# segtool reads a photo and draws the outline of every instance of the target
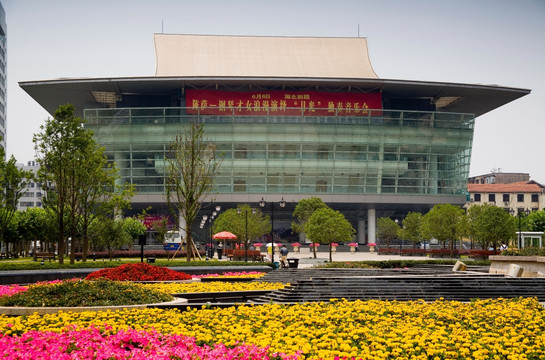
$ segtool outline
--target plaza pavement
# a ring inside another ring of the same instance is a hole
[[[426,256],[410,256],[388,255],[380,255],[376,252],[363,251],[357,252],[342,251],[332,253],[332,259],[334,262],[351,261],[373,261],[396,260],[425,260],[430,259]],[[311,252],[309,248],[302,247],[299,252],[290,251],[287,257],[288,259],[293,258],[299,259],[298,268],[310,268],[317,264],[320,264],[329,261],[329,252],[325,251],[317,251],[315,260],[312,250]],[[275,263],[281,258],[279,252],[275,252]],[[222,261],[228,261],[224,255]],[[217,254],[214,255],[217,259]]]

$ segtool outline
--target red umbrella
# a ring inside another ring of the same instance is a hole
[[[224,231],[214,234],[212,238],[215,239],[219,239],[232,240],[237,239],[237,236],[231,233],[226,231]]]

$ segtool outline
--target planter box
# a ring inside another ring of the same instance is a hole
[[[522,277],[545,277],[545,256],[506,256],[494,255],[489,257],[491,264],[489,269],[489,273],[494,274],[507,274],[509,270],[510,264],[515,264],[523,268]]]

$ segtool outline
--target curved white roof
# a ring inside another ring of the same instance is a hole
[[[207,77],[253,77],[314,78],[378,78],[370,63],[366,38],[329,38],[307,37],[269,37],[156,34],[154,36],[156,55],[156,76]]]

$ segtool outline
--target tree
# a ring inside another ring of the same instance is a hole
[[[157,221],[152,222],[151,227],[154,232],[155,232],[155,239],[160,242],[163,243],[165,242],[165,238],[168,231],[169,231],[168,226],[168,219],[167,217],[163,217],[159,220],[155,220]]]
[[[328,207],[322,208],[315,210],[306,223],[304,229],[306,233],[314,243],[324,244],[331,244],[333,242],[347,242],[351,241],[355,231],[351,224],[346,219],[343,214]],[[329,247],[329,260],[332,261],[332,250],[331,245]]]
[[[196,219],[202,204],[208,194],[212,190],[214,177],[218,172],[221,161],[216,158],[216,146],[203,140],[204,125],[193,122],[185,133],[177,136],[175,140],[170,143],[169,150],[166,157],[166,197],[167,203],[174,217],[178,219],[178,213],[185,221],[182,229],[186,236],[187,250],[187,262],[191,261],[192,257],[196,257],[196,251],[192,236],[192,226]]]
[[[399,229],[397,235],[400,239],[409,241],[413,242],[414,246],[423,240],[423,237],[421,232],[422,214],[417,212],[409,212],[403,220],[403,228]]]
[[[376,232],[377,237],[385,242],[386,242],[387,247],[390,247],[390,242],[397,237],[398,232],[400,229],[399,225],[393,220],[387,217],[382,217],[377,219],[377,223]]]
[[[292,215],[297,221],[292,221],[292,229],[294,232],[302,234],[302,238],[305,239],[305,227],[306,223],[317,209],[325,208],[329,207],[318,197],[312,197],[300,200],[296,206]],[[314,258],[316,258],[316,246],[312,246],[313,250]]]
[[[545,230],[545,209],[543,209],[539,211],[534,211],[529,214],[527,218],[528,230],[531,231],[539,231],[544,232]]]
[[[5,161],[5,150],[0,146],[0,247],[5,238],[5,236],[8,229],[17,210],[17,204],[22,195],[22,191],[30,181],[33,181],[34,177],[32,172],[19,169],[16,165],[16,160],[12,155],[8,161]]]
[[[249,204],[243,204],[236,207],[241,210],[241,214],[238,214],[237,209],[229,209],[219,215],[213,225],[213,232],[215,233],[223,231],[227,231],[236,235],[239,242],[245,241],[246,237],[250,241],[270,232],[271,228],[270,220],[269,216],[262,213],[260,209],[252,209]],[[248,226],[247,227],[247,237],[246,234],[246,217],[245,213],[247,213]],[[255,210],[255,215],[252,211]]]
[[[24,211],[20,212],[19,225],[19,232],[24,239],[31,240],[33,241],[33,247],[34,260],[37,260],[36,256],[37,250],[37,244],[38,240],[41,240],[40,248],[44,249],[43,239],[44,239],[47,227],[47,214],[45,209],[33,207],[32,208],[28,208]]]
[[[97,210],[97,203],[108,201],[111,193],[117,191],[113,185],[118,176],[116,169],[109,165],[103,149],[96,144],[91,131],[84,128],[84,121],[74,115],[75,110],[73,105],[67,104],[58,108],[55,112],[53,119],[48,119],[39,134],[35,134],[33,139],[39,162],[41,166],[38,175],[46,191],[43,203],[45,207],[53,211],[56,215],[58,242],[59,263],[63,263],[66,250],[66,237],[75,243],[78,236],[78,226],[83,230],[83,244],[84,260],[88,246],[87,231],[91,217],[91,211]],[[72,245],[70,255],[70,262],[74,264],[76,247]],[[82,226],[79,221],[85,222]]]
[[[147,230],[145,225],[138,219],[133,217],[129,217],[124,219],[122,227],[125,232],[129,235],[131,239],[136,240],[140,235],[144,235],[145,234]]]
[[[100,236],[93,241],[96,248],[101,248],[106,249],[108,252],[110,260],[114,259],[113,258],[113,251],[118,250],[123,246],[131,244],[132,239],[128,233],[124,231],[123,226],[124,221],[121,219],[116,219],[104,218],[101,223],[100,230]]]
[[[427,239],[435,238],[439,241],[443,242],[444,248],[448,242],[452,251],[454,248],[454,242],[460,239],[469,232],[467,219],[464,210],[458,206],[450,204],[441,204],[433,206],[435,207],[423,217],[421,230],[423,235]]]
[[[501,243],[508,243],[515,235],[515,222],[513,217],[505,210],[495,205],[489,204],[483,204],[481,205],[474,205],[469,208],[468,212],[470,223],[470,232],[475,242],[481,244],[484,249],[492,247],[496,250]]]
[[[292,231],[299,233],[304,233],[305,224],[312,215],[316,210],[321,208],[325,208],[328,206],[318,197],[313,197],[309,198],[300,200],[296,206],[292,215],[297,220],[292,222]]]

